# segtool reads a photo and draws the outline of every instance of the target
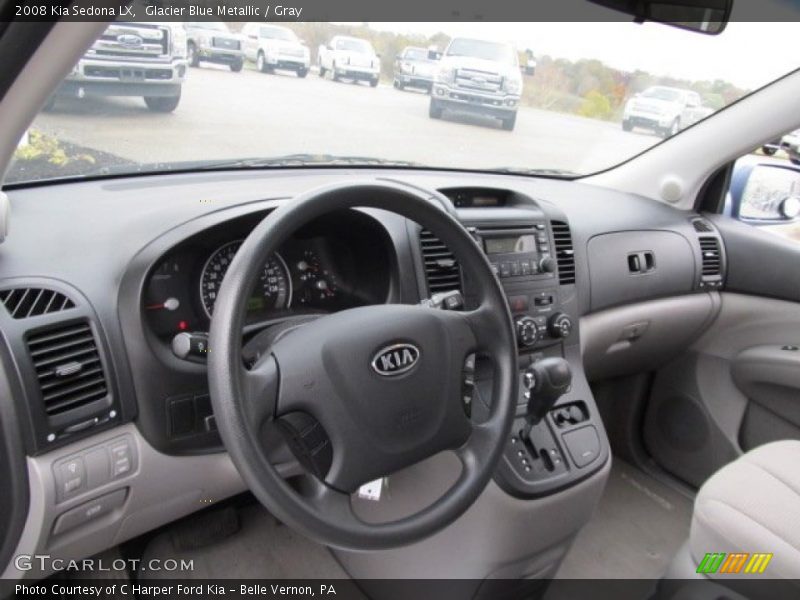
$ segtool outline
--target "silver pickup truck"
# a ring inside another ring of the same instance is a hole
[[[173,112],[180,102],[182,84],[187,74],[187,38],[183,25],[176,23],[116,23],[109,26],[87,51],[51,97],[44,108],[52,109],[58,97],[68,96],[81,98],[89,96],[141,96],[150,110],[158,112]]]
[[[523,86],[517,52],[510,43],[465,38],[454,38],[442,56],[434,82],[429,108],[429,117],[436,119],[441,118],[444,110],[468,113],[500,119],[503,129],[510,131],[514,129]]]

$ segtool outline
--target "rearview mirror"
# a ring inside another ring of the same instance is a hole
[[[700,33],[715,35],[721,33],[725,28],[730,17],[732,6],[732,0],[589,0],[594,3],[631,15],[636,22],[651,21],[665,24]]]
[[[742,167],[735,172],[731,182],[732,216],[742,221],[757,225],[772,225],[796,221],[800,215],[800,170],[790,166],[767,164],[756,164]]]

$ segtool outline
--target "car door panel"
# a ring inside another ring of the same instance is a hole
[[[725,217],[709,218],[722,234],[727,260],[725,291],[720,294],[721,306],[716,320],[686,353],[661,368],[656,374],[645,415],[644,430],[645,446],[659,464],[688,483],[698,486],[712,473],[745,451],[764,443],[781,439],[800,439],[800,351],[784,350],[800,344],[800,245]]]

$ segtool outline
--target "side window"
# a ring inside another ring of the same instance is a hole
[[[800,129],[770,141],[753,152],[737,160],[732,177],[726,207],[727,214],[743,222],[800,243]]]

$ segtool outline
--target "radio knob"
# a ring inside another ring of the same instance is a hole
[[[539,329],[534,319],[528,316],[524,316],[517,319],[515,324],[518,343],[523,346],[532,346],[538,341],[539,335]]]
[[[565,338],[571,335],[573,324],[569,316],[564,313],[557,313],[551,317],[548,322],[548,333],[554,338]]]
[[[555,271],[556,264],[555,260],[551,257],[543,257],[539,262],[539,268],[540,272],[547,273],[554,273]]]

